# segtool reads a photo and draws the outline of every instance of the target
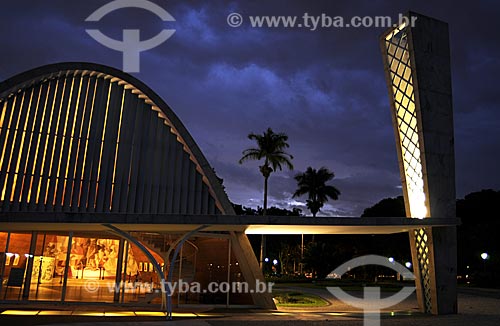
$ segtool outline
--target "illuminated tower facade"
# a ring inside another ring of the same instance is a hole
[[[383,34],[380,41],[395,133],[399,164],[405,202],[406,213],[409,218],[452,218],[456,216],[455,200],[454,138],[448,25],[441,21],[410,12],[406,17],[407,21]],[[456,227],[428,227],[409,232],[419,305],[422,311],[435,314],[457,313],[456,286]]]

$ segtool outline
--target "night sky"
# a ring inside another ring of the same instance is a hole
[[[223,179],[230,201],[252,207],[262,204],[262,180],[257,163],[238,164],[242,150],[253,145],[246,137],[249,132],[261,133],[268,127],[289,134],[290,152],[294,157],[295,171],[274,172],[270,179],[270,204],[287,208],[304,206],[304,198],[292,201],[291,196],[297,186],[292,176],[308,167],[327,167],[336,173],[333,183],[342,193],[340,199],[325,206],[322,214],[332,216],[359,216],[365,208],[384,198],[402,194],[387,92],[378,40],[385,28],[325,28],[312,31],[302,28],[250,28],[247,15],[327,15],[344,17],[386,15],[393,17],[410,10],[446,21],[450,24],[451,56],[455,127],[457,197],[486,188],[500,189],[500,109],[499,58],[500,4],[495,1],[476,1],[462,5],[455,1],[290,1],[153,1],[167,10],[177,21],[165,23],[153,14],[141,9],[124,9],[111,13],[98,22],[85,22],[86,17],[110,0],[75,1],[59,0],[7,0],[0,3],[0,81],[37,66],[64,61],[87,61],[122,68],[122,54],[98,44],[84,30],[92,27],[113,38],[121,39],[123,29],[141,29],[141,39],[148,39],[165,28],[176,30],[175,34],[162,45],[141,54],[141,72],[132,74],[147,84],[167,102],[183,122],[219,176]],[[231,12],[239,12],[246,19],[240,28],[229,27],[225,19]]]

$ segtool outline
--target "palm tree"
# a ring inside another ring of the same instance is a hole
[[[309,166],[304,173],[300,173],[295,176],[295,180],[297,181],[298,187],[293,196],[295,198],[308,193],[308,198],[306,202],[306,206],[310,210],[314,217],[328,200],[330,198],[333,200],[337,200],[340,192],[336,187],[325,184],[334,178],[334,173],[324,167],[317,170]]]
[[[243,156],[239,161],[240,164],[249,160],[259,160],[264,159],[264,164],[259,167],[264,179],[264,194],[263,215],[266,215],[267,205],[268,181],[271,173],[281,169],[284,164],[288,169],[293,170],[293,165],[291,162],[293,156],[285,152],[285,149],[289,147],[289,144],[287,143],[288,137],[285,133],[274,133],[272,129],[268,128],[262,135],[251,133],[247,136],[250,140],[254,140],[258,143],[256,148],[250,148],[243,151]]]
[[[272,172],[283,169],[284,166],[293,171],[293,165],[290,161],[294,158],[284,150],[289,147],[288,140],[288,136],[284,133],[274,133],[272,129],[268,128],[262,135],[259,134],[249,133],[248,138],[256,141],[257,147],[247,149],[242,152],[243,155],[239,162],[241,164],[246,161],[251,160],[255,160],[259,161],[263,159],[264,163],[259,168],[264,178],[264,192],[263,215],[266,215],[267,211],[268,180]],[[261,238],[260,263],[261,269],[263,269],[263,261],[265,252],[265,237],[263,234]]]

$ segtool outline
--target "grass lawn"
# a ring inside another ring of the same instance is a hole
[[[308,294],[299,292],[288,292],[284,291],[275,293],[276,305],[279,307],[316,307],[327,306],[329,302],[327,302],[318,296],[312,294]]]

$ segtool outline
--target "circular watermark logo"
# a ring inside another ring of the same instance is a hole
[[[230,13],[227,17],[227,21],[228,25],[235,28],[241,26],[243,22],[243,18],[241,14],[237,13]]]
[[[94,293],[98,291],[100,286],[99,287],[99,282],[95,280],[86,280],[84,284],[84,287],[86,291],[90,293]]]
[[[164,29],[155,36],[147,40],[140,40],[140,30],[136,29],[125,29],[122,31],[123,35],[121,40],[112,39],[97,29],[86,29],[86,32],[95,40],[101,44],[109,48],[123,53],[123,71],[128,72],[140,72],[140,53],[154,48],[165,42],[175,33],[175,29]],[[86,22],[98,22],[107,15],[117,10],[125,8],[137,8],[146,10],[156,15],[164,22],[174,22],[175,18],[163,8],[153,2],[146,0],[114,0],[104,5],[93,12],[90,16],[85,19]]]
[[[380,326],[380,310],[386,308],[393,306],[403,301],[415,291],[415,287],[407,287],[405,286],[397,293],[389,297],[382,299],[380,287],[364,287],[364,298],[359,298],[351,295],[345,292],[339,287],[327,287],[327,290],[340,300],[347,304],[364,310],[364,326]],[[397,262],[386,257],[375,255],[367,255],[352,259],[341,265],[330,273],[332,275],[341,276],[352,269],[363,266],[372,265],[377,265],[387,267],[401,274],[404,279],[415,279],[415,275],[402,265]]]

